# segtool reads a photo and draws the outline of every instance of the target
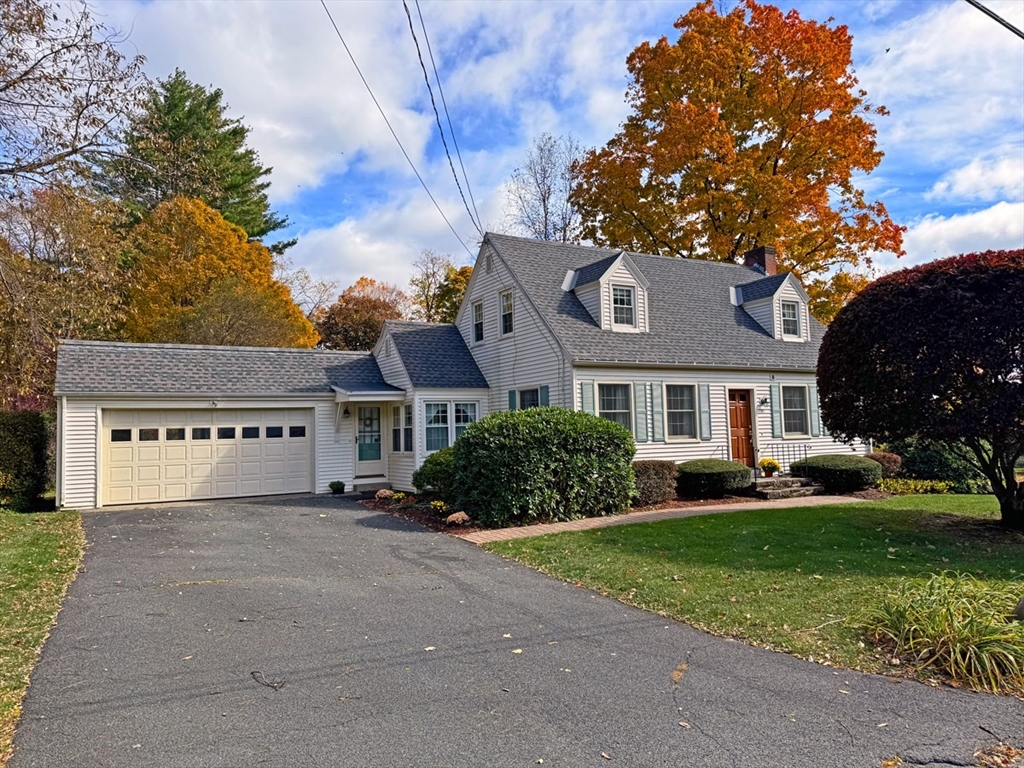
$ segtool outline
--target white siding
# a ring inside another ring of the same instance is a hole
[[[373,352],[385,382],[391,385],[407,391],[411,389],[411,383],[394,343],[389,332],[385,331],[378,340]]]
[[[678,462],[700,458],[732,459],[728,417],[728,389],[743,389],[752,391],[752,418],[754,429],[753,439],[756,459],[770,455],[770,446],[779,445],[806,447],[809,456],[831,453],[869,453],[868,447],[859,441],[849,445],[837,442],[828,436],[783,439],[772,437],[772,416],[770,400],[771,384],[790,385],[814,385],[815,379],[812,373],[774,373],[737,371],[593,368],[574,368],[575,409],[580,410],[579,381],[595,381],[595,402],[597,383],[661,382],[667,384],[709,385],[712,440],[650,441],[653,434],[653,411],[648,398],[648,442],[637,441],[637,459],[658,459]],[[764,406],[757,405],[763,399],[768,399]]]
[[[318,493],[330,492],[329,483],[338,480],[345,481],[347,489],[351,489],[354,472],[354,462],[355,418],[337,418],[337,405],[333,402],[325,402],[316,404],[314,427],[316,445],[315,454],[315,479],[314,490]],[[336,418],[338,425],[337,431],[335,427]]]
[[[774,337],[778,337],[775,326],[775,321],[774,302],[772,298],[767,298],[746,303],[742,305],[749,315],[770,334]]]
[[[601,284],[598,282],[593,282],[579,290],[574,291],[575,295],[587,310],[598,326],[600,327],[602,322],[601,311]]]
[[[799,309],[800,337],[806,341],[809,337],[809,329],[808,308],[803,296],[788,280],[782,286],[774,300],[776,323],[775,338],[783,339],[781,324],[781,301],[797,302]]]
[[[636,328],[639,333],[647,330],[647,303],[646,290],[638,282],[626,264],[620,261],[615,269],[603,277],[601,281],[601,308],[602,316],[601,327],[605,330],[614,330],[618,332],[625,332],[620,328],[613,328],[612,291],[612,285],[632,287],[634,291],[636,319],[637,323]]]
[[[63,507],[91,508],[96,506],[97,492],[97,447],[99,438],[98,429],[98,406],[93,402],[69,399],[63,412],[64,431],[61,454],[63,462],[60,472],[63,484],[61,498]]]
[[[460,331],[490,388],[487,411],[504,410],[508,407],[508,391],[548,385],[551,405],[569,405],[571,401],[571,372],[560,347],[516,283],[502,260],[489,246],[485,246],[474,270],[457,322]],[[499,294],[509,290],[513,292],[513,334],[500,336]],[[471,308],[475,301],[482,301],[484,309],[484,342],[472,343],[473,321]],[[487,258],[491,258],[491,270],[486,269]],[[422,417],[417,407],[417,421]]]

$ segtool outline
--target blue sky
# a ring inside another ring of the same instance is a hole
[[[274,208],[292,220],[282,236],[300,239],[289,253],[294,265],[345,287],[364,274],[405,286],[413,261],[425,247],[451,255],[461,264],[472,260],[425,195],[365,90],[318,0],[148,0],[100,0],[94,5],[108,24],[131,32],[127,48],[145,54],[150,77],[164,77],[178,66],[197,82],[222,88],[231,111],[252,128],[250,143],[273,171],[270,193]],[[876,121],[884,161],[863,183],[871,199],[882,199],[897,222],[907,226],[904,258],[877,257],[880,270],[918,263],[964,251],[1024,247],[1024,42],[961,0],[794,0],[779,5],[812,19],[846,25],[852,33],[855,71],[871,102],[885,105],[892,114]],[[625,117],[626,55],[642,41],[676,34],[673,23],[693,2],[539,2],[499,0],[419,0],[478,210],[486,229],[509,230],[502,185],[540,132],[571,133],[586,147],[605,144]],[[401,0],[328,2],[329,8],[379,101],[447,217],[474,256],[479,238],[461,202],[445,158]],[[982,0],[1018,28],[1024,27],[1024,4],[1016,0]]]

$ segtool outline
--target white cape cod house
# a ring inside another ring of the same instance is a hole
[[[453,443],[467,425],[496,410],[552,405],[591,412],[625,425],[637,439],[637,459],[684,460],[713,457],[753,464],[769,455],[784,464],[807,455],[868,450],[864,444],[836,444],[820,423],[814,374],[823,328],[808,312],[806,292],[790,273],[775,274],[774,250],[764,247],[747,255],[747,266],[637,254],[487,234],[455,324],[387,322],[372,352],[67,341],[59,346],[55,394],[58,401],[57,496],[59,507],[87,507],[284,493],[327,492],[330,481],[343,480],[347,487],[412,489],[412,474],[429,453]]]

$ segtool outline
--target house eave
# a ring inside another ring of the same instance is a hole
[[[579,358],[574,358],[571,363],[576,367],[604,367],[608,366],[643,369],[658,368],[685,369],[705,369],[748,371],[754,370],[770,372],[798,372],[815,373],[817,368],[795,365],[789,366],[780,364],[764,365],[753,363],[740,364],[734,363],[725,363],[706,361],[702,362],[650,360]]]

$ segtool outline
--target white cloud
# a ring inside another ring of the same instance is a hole
[[[987,201],[1005,199],[1017,201],[1024,200],[1024,149],[1018,147],[1017,152],[1010,156],[988,161],[977,157],[969,163],[946,174],[936,183],[926,195],[926,199],[948,199],[957,198]]]
[[[898,259],[887,254],[875,257],[875,265],[884,270],[902,268],[962,253],[1024,248],[1024,202],[1009,203],[1004,201],[982,210],[949,216],[929,215],[911,224],[904,236],[905,257]]]

